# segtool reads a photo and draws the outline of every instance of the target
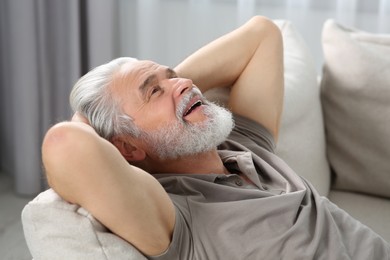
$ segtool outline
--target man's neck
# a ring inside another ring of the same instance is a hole
[[[215,173],[216,174],[229,174],[228,170],[224,167],[223,163],[216,149],[208,152],[206,152],[173,160],[152,160],[150,157],[146,160],[144,165],[148,165],[148,167],[140,167],[142,168],[152,174],[157,173],[166,173],[207,174]]]

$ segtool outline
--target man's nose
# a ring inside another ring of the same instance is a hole
[[[173,93],[175,97],[178,97],[190,90],[192,89],[193,85],[193,81],[190,79],[180,78],[176,78],[173,84]]]

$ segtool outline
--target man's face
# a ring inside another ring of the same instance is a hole
[[[207,101],[191,80],[177,77],[176,73],[170,68],[148,61],[138,61],[125,64],[115,76],[113,87],[113,93],[122,101],[123,111],[133,118],[135,124],[141,131],[140,140],[146,153],[152,154],[161,159],[175,159],[181,156],[191,155],[213,149],[227,137],[231,130],[233,124],[230,112]]]
[[[114,91],[122,101],[124,112],[134,119],[134,123],[143,130],[156,130],[162,125],[168,122],[172,122],[177,120],[176,115],[176,108],[185,94],[193,88],[193,84],[191,80],[182,78],[178,78],[174,71],[165,66],[160,65],[150,61],[137,61],[123,65],[120,72],[116,76],[114,80]],[[183,116],[183,120],[194,123],[205,120],[205,116],[202,112],[202,105],[186,116]],[[197,101],[194,98],[193,102]]]

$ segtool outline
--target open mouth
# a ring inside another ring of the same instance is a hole
[[[195,109],[203,105],[203,102],[201,100],[197,100],[197,101],[193,103],[190,107],[188,107],[183,115],[183,117],[185,117],[192,113]]]

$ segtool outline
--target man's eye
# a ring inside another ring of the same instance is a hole
[[[160,86],[156,86],[152,88],[151,92],[151,96],[157,93],[161,90],[161,87]]]

